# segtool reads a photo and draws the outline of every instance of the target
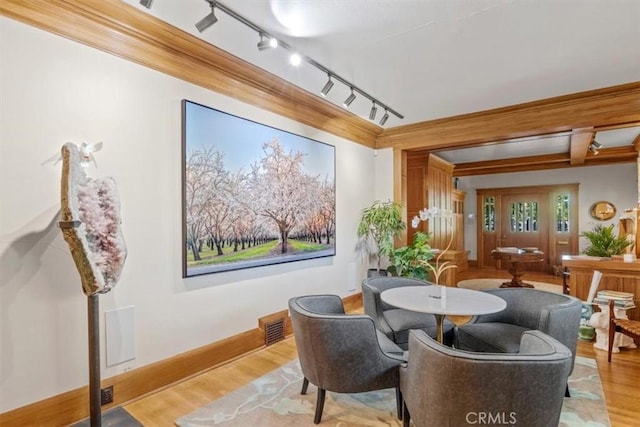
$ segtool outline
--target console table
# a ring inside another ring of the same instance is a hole
[[[628,262],[578,255],[576,256],[564,256],[561,265],[569,271],[569,294],[578,298],[584,301],[588,299],[588,294],[594,270],[600,271],[603,275],[597,290],[610,290],[634,293],[636,299],[640,298],[640,261]],[[636,320],[640,320],[640,308],[637,303],[635,308],[626,311],[629,319]]]

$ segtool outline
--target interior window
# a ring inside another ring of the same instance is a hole
[[[484,223],[483,227],[485,232],[495,232],[495,217],[496,201],[495,197],[485,197],[484,200],[483,217]]]
[[[524,233],[531,232],[538,232],[538,203],[533,201],[527,201],[525,202],[514,202],[510,204],[510,212],[511,232],[520,232]]]
[[[559,232],[566,233],[570,231],[569,198],[569,194],[559,194],[556,198],[555,202],[556,220],[556,230]]]

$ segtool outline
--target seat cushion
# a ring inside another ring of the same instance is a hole
[[[408,337],[410,329],[420,329],[425,331],[431,338],[436,338],[436,323],[435,316],[431,314],[418,312],[397,308],[384,311],[383,316],[393,331],[393,340],[397,345],[406,350],[408,346]],[[454,325],[453,323],[445,319],[443,326],[444,343],[448,344],[452,341]]]
[[[531,329],[516,325],[507,323],[492,322],[490,323],[481,323],[462,325],[457,328],[456,347],[462,350],[480,352],[503,353],[517,353],[519,350],[520,342],[522,333]]]
[[[377,329],[376,331],[378,340],[381,349],[384,353],[403,358],[403,360],[407,360],[405,353],[405,351],[396,344],[383,333]]]

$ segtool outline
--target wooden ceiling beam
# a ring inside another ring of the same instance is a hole
[[[518,172],[539,170],[543,170],[576,166],[571,164],[571,157],[567,154],[549,154],[551,155],[532,156],[477,162],[473,162],[456,164],[453,173],[453,177],[458,177],[489,174]],[[634,146],[625,146],[606,149],[601,149],[597,156],[590,153],[586,154],[584,162],[579,166],[593,166],[605,164],[624,163],[635,162],[637,155]]]
[[[583,129],[576,129],[570,138],[570,165],[580,165],[584,163],[589,147],[594,137],[593,127]]]
[[[436,150],[463,148],[490,142],[503,141],[516,138],[540,136],[572,131],[576,129],[591,127],[596,131],[601,127],[621,127],[640,122],[640,81],[621,85],[562,96],[490,110],[385,129],[377,139],[376,148],[392,147],[403,149],[423,149]]]

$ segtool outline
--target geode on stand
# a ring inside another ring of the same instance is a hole
[[[107,292],[116,284],[121,274],[127,254],[126,246],[121,230],[120,203],[115,180],[110,177],[92,179],[87,176],[81,163],[87,159],[88,154],[82,152],[75,143],[65,143],[62,148],[61,213],[60,226],[65,240],[68,244],[73,258],[81,278],[83,290],[87,296]]]

